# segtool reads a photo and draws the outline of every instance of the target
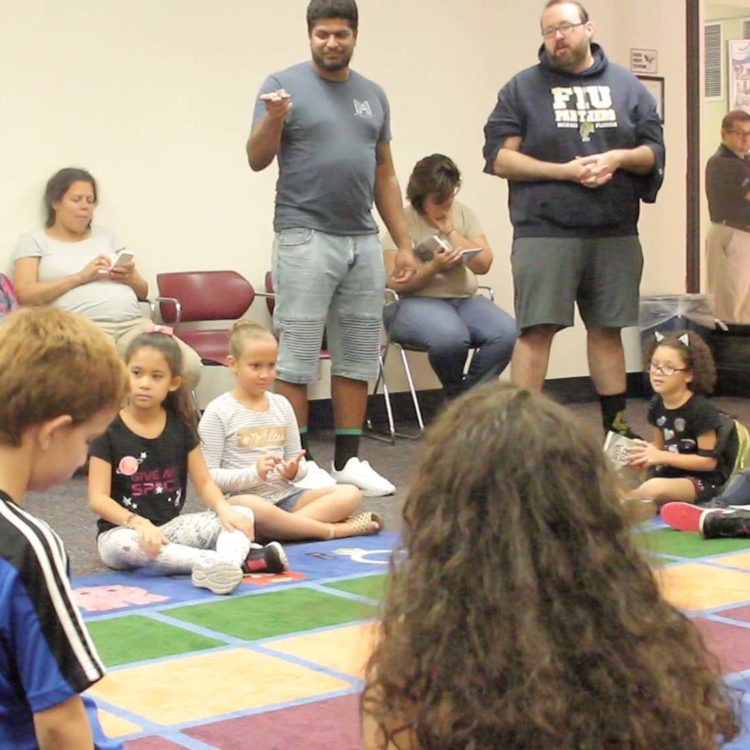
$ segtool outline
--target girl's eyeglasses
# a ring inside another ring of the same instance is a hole
[[[671,365],[664,365],[651,361],[648,366],[649,372],[661,374],[667,377],[672,376],[676,372],[686,371],[690,369],[686,367],[678,368]]]

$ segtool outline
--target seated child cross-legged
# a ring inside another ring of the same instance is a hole
[[[218,486],[230,495],[230,502],[248,507],[254,512],[256,533],[264,539],[326,539],[378,533],[383,525],[379,514],[365,512],[352,515],[362,503],[362,493],[356,486],[344,484],[304,491],[292,484],[305,476],[306,466],[296,419],[291,404],[283,396],[268,391],[276,377],[277,341],[270,331],[251,321],[243,320],[235,323],[230,338],[229,366],[236,379],[235,387],[208,404],[200,421],[199,431],[211,476]]]
[[[66,480],[85,462],[88,442],[103,432],[115,414],[126,386],[124,369],[109,337],[92,322],[69,312],[47,306],[12,311],[0,326],[0,360],[5,364],[0,373],[0,747],[16,750],[73,748],[77,749],[122,750],[122,743],[107,738],[101,729],[94,700],[82,693],[105,676],[104,668],[75,601],[69,578],[69,561],[62,540],[48,524],[23,508],[23,495],[28,491],[45,491]]]
[[[629,492],[625,502],[630,512],[634,503],[648,503],[655,509],[671,501],[682,501],[706,506],[720,491],[732,471],[732,457],[736,451],[736,434],[730,435],[724,446],[719,444],[719,431],[722,426],[722,415],[705,396],[713,390],[716,378],[716,370],[710,350],[700,336],[693,332],[682,331],[663,335],[657,333],[650,352],[648,368],[650,382],[655,394],[648,408],[648,422],[654,426],[654,442],[635,441],[639,444],[628,449],[632,466],[648,468],[650,477],[639,486]]]
[[[254,535],[252,510],[231,506],[208,473],[195,428],[196,418],[188,389],[182,378],[182,353],[169,329],[157,326],[135,338],[125,354],[129,380],[128,402],[107,429],[91,446],[89,470],[89,503],[99,517],[97,547],[103,563],[117,571],[145,568],[162,575],[191,574],[193,584],[219,594],[231,593],[241,581],[245,572],[261,567],[278,573],[287,568],[284,550],[277,542],[262,548],[250,546]],[[185,503],[188,475],[208,511],[179,515]]]

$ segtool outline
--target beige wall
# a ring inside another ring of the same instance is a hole
[[[0,260],[7,261],[16,235],[40,221],[39,199],[46,178],[61,165],[81,165],[91,169],[101,184],[97,222],[112,227],[136,254],[140,269],[150,281],[161,270],[233,267],[259,285],[269,264],[275,167],[254,175],[246,166],[244,147],[252,104],[261,79],[268,73],[308,57],[303,0],[217,0],[209,4],[192,0],[74,0],[65,3],[37,0],[4,0],[0,5],[0,107],[4,137],[0,143]],[[437,150],[450,154],[464,171],[463,199],[475,208],[496,251],[496,264],[488,278],[502,307],[512,307],[512,287],[508,267],[511,232],[507,216],[505,183],[481,173],[482,127],[501,84],[522,67],[533,64],[540,41],[537,3],[513,3],[485,0],[360,0],[361,30],[353,67],[384,85],[392,104],[395,160],[402,186],[417,158]],[[667,179],[656,206],[644,207],[641,225],[646,260],[643,293],[684,292],[685,133],[684,4],[679,0],[590,1],[586,5],[598,29],[596,36],[612,60],[627,65],[630,47],[658,49],[659,74],[666,78]],[[552,354],[551,378],[586,374],[584,338],[580,325],[558,337]],[[630,370],[638,367],[632,331],[628,333]],[[419,382],[426,388],[436,383],[422,361]],[[326,395],[325,383],[314,394]]]

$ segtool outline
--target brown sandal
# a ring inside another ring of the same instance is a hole
[[[384,524],[380,515],[375,512],[362,512],[349,517],[342,522],[348,526],[353,532],[352,536],[363,535],[370,535],[380,533],[384,528]],[[372,528],[372,523],[376,523],[376,528]]]

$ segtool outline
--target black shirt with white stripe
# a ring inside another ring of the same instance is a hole
[[[32,714],[56,705],[81,692],[104,676],[104,668],[74,599],[68,575],[68,558],[61,539],[48,525],[19,506],[5,493],[0,490],[0,747],[26,748],[36,746]]]

